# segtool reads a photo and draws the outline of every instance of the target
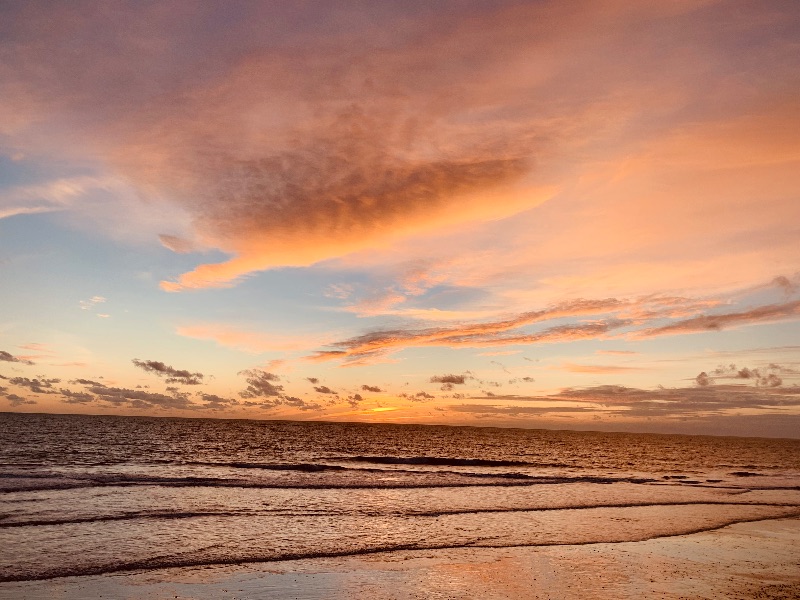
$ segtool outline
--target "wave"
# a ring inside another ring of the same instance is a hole
[[[800,508],[797,503],[696,500],[698,501],[634,502],[586,504],[567,504],[556,506],[545,506],[449,509],[429,511],[377,511],[373,510],[348,512],[348,516],[361,516],[372,517],[381,516],[421,518],[435,518],[445,516],[466,515],[522,513],[628,508],[676,507],[681,506],[736,506],[790,508]],[[328,510],[312,511],[314,510],[266,509],[255,511],[196,511],[192,512],[170,511],[142,511],[113,515],[103,515],[57,519],[38,519],[22,521],[0,522],[0,529],[9,528],[53,526],[136,520],[165,520],[213,517],[222,518],[251,518],[275,516],[310,517],[318,516],[325,517],[340,514]]]
[[[36,573],[0,573],[0,583],[47,580],[65,577],[91,576],[134,571],[151,571],[172,568],[185,568],[207,566],[227,566],[251,563],[271,563],[309,559],[334,558],[371,555],[395,552],[448,550],[466,548],[484,548],[489,549],[570,546],[579,546],[599,544],[638,542],[718,530],[734,524],[800,517],[800,512],[783,514],[755,516],[723,519],[719,522],[705,526],[685,527],[666,533],[624,536],[624,539],[595,539],[583,541],[545,541],[526,543],[507,543],[476,540],[459,543],[437,544],[414,543],[381,545],[343,550],[321,551],[280,552],[272,554],[255,553],[243,553],[237,556],[201,557],[173,554],[134,561],[113,563],[101,565],[86,565],[47,569]]]
[[[394,464],[401,465],[446,466],[499,467],[533,467],[574,468],[574,465],[562,463],[546,463],[515,460],[502,460],[455,458],[426,456],[413,456],[409,457],[397,456],[356,456],[337,459],[343,461],[390,465]]]
[[[0,520],[0,529],[5,528],[51,526],[118,521],[149,519],[184,519],[213,516],[220,517],[233,517],[244,516],[248,513],[223,512],[219,511],[199,512],[182,512],[164,511],[162,512],[138,512],[115,515],[105,515],[59,519],[50,519],[4,522]]]
[[[287,489],[378,489],[433,488],[495,486],[523,486],[580,483],[610,484],[619,483],[632,483],[636,484],[655,483],[656,479],[640,477],[619,477],[580,475],[572,476],[543,476],[520,473],[486,473],[443,471],[428,472],[412,471],[348,469],[342,467],[334,470],[338,475],[326,478],[298,478],[294,480],[260,478],[238,478],[183,476],[165,476],[118,474],[71,474],[67,476],[57,474],[41,475],[36,477],[18,476],[17,481],[0,488],[0,494],[5,493],[64,490],[95,487],[128,487],[132,486],[240,488]],[[296,471],[303,474],[323,472],[329,469],[310,469],[308,465],[300,465],[300,469],[294,469],[295,465],[270,465],[278,468],[265,470]],[[381,480],[376,474],[391,475],[393,479]],[[350,478],[339,476],[345,471],[354,476]],[[400,472],[407,476],[401,479],[394,477]],[[369,473],[370,477],[363,477],[364,473]]]
[[[240,462],[188,462],[183,464],[194,466],[224,467],[240,469],[256,469],[281,471],[320,472],[327,471],[337,471],[348,470],[343,466],[314,463],[262,463]]]

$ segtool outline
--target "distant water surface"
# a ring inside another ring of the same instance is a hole
[[[0,413],[0,582],[201,565],[228,564],[437,548],[533,546],[628,541],[702,531],[741,521],[800,516],[800,440],[608,433],[432,426],[20,414]]]

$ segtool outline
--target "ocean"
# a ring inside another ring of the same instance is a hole
[[[800,516],[800,440],[380,424],[192,419],[0,413],[0,582],[22,582],[74,576],[157,571],[170,568],[274,562],[299,559],[458,548],[509,548],[635,541],[712,530],[732,523]]]

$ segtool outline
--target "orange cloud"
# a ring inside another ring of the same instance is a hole
[[[644,326],[668,319],[674,319],[689,314],[696,314],[700,308],[716,306],[720,303],[712,299],[697,301],[681,297],[651,296],[633,300],[608,299],[600,300],[579,300],[563,303],[540,311],[528,311],[513,317],[489,322],[463,323],[447,327],[412,328],[375,331],[330,344],[332,349],[319,351],[305,358],[314,361],[342,360],[349,366],[372,364],[377,360],[384,360],[387,354],[409,347],[441,346],[455,348],[493,347],[563,342],[584,339],[603,339],[613,330]],[[740,326],[795,318],[800,312],[800,300],[786,303],[763,306],[741,312],[716,315],[700,315],[666,324],[630,331],[622,335],[630,339],[642,339],[663,335],[713,331],[729,326]],[[601,373],[631,371],[630,367],[574,365],[567,364],[565,368],[574,372]],[[536,332],[517,331],[530,325],[572,318],[574,322],[552,325]],[[606,353],[632,353],[623,351],[606,351]],[[587,321],[588,315],[596,318]]]
[[[291,3],[239,4],[226,15],[226,28],[214,23],[214,11],[188,11],[176,5],[79,12],[72,7],[24,3],[2,7],[4,28],[0,130],[11,148],[109,166],[150,203],[152,215],[178,205],[192,222],[189,234],[175,216],[160,241],[177,252],[216,247],[231,256],[225,263],[203,264],[161,285],[168,290],[229,286],[257,271],[283,265],[305,265],[360,252],[350,263],[362,266],[443,255],[452,259],[444,269],[406,276],[404,294],[435,281],[492,288],[507,311],[583,296],[635,296],[656,289],[719,291],[761,278],[765,263],[775,270],[797,269],[798,108],[795,90],[797,12],[787,5],[729,7],[719,2],[625,2],[434,3],[418,19],[403,2],[365,8],[331,1],[306,13]],[[0,216],[61,207],[56,197],[0,207]],[[389,297],[363,309],[371,315],[395,309]]]
[[[409,347],[433,346],[474,348],[479,347],[494,347],[506,345],[525,345],[541,343],[553,343],[586,339],[594,339],[603,337],[612,330],[627,325],[625,321],[610,320],[576,324],[554,326],[536,333],[513,335],[498,335],[496,331],[476,333],[469,327],[465,327],[463,334],[459,329],[447,329],[415,331],[386,331],[371,333],[333,344],[338,349],[318,352],[306,358],[313,361],[323,361],[342,358],[347,366],[358,366],[373,363],[377,360],[384,360],[385,354]]]

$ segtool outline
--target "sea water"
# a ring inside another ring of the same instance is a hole
[[[236,564],[428,549],[564,545],[641,540],[713,529],[737,522],[800,516],[800,440],[407,425],[23,414],[0,413],[0,582],[208,565]]]

